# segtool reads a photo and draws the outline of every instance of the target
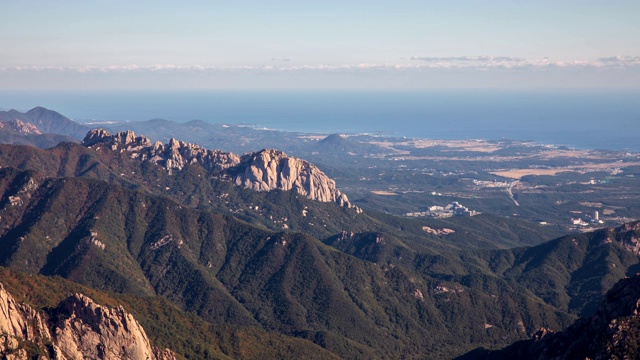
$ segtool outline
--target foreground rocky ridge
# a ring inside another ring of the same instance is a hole
[[[26,359],[32,358],[45,359],[124,359],[173,360],[177,357],[168,349],[163,350],[151,345],[145,331],[135,319],[121,307],[113,309],[96,304],[93,300],[81,294],[76,294],[66,299],[50,314],[41,313],[25,304],[18,303],[4,288],[0,282],[0,354],[1,358]]]
[[[82,143],[87,147],[98,149],[103,146],[129,153],[131,158],[151,162],[164,168],[170,173],[181,170],[188,164],[199,164],[211,173],[216,173],[232,181],[235,185],[256,191],[269,191],[273,190],[294,191],[312,200],[337,203],[341,206],[355,209],[360,213],[360,209],[351,204],[346,196],[337,189],[335,182],[314,165],[304,160],[288,156],[284,152],[272,149],[268,149],[246,154],[240,157],[232,153],[206,149],[196,145],[173,139],[168,144],[154,143],[144,136],[136,136],[132,131],[120,132],[113,135],[103,129],[89,131]]]

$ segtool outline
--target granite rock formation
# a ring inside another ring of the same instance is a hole
[[[242,170],[235,177],[234,181],[236,185],[257,191],[268,191],[276,189],[288,191],[292,190],[311,199],[323,202],[335,202],[342,206],[351,207],[348,198],[336,188],[335,181],[331,179],[315,166],[307,161],[287,156],[284,152],[272,149],[266,149],[261,151],[244,155],[238,167]]]
[[[314,165],[304,160],[288,156],[284,152],[272,149],[268,149],[246,154],[241,157],[229,152],[205,149],[197,145],[173,139],[167,144],[156,142],[152,144],[150,140],[143,136],[136,136],[132,131],[120,132],[113,135],[103,129],[97,129],[89,132],[83,141],[83,145],[91,148],[108,147],[115,151],[126,151],[132,159],[151,162],[164,168],[170,173],[182,170],[186,165],[198,163],[208,171],[232,180],[235,185],[256,191],[269,191],[273,190],[294,191],[312,200],[337,203],[342,206],[362,211],[350,203],[346,195],[337,190],[335,182]]]
[[[48,316],[35,310],[27,305],[19,303],[0,285],[0,358],[27,359],[33,358],[34,355],[29,352],[36,348],[42,349],[38,359],[89,359],[174,360],[176,356],[169,350],[163,350],[151,345],[145,331],[135,319],[121,307],[114,309],[99,305],[89,298],[81,294],[76,294],[63,301],[54,311],[58,316]]]
[[[10,131],[20,134],[27,135],[41,135],[42,133],[36,126],[30,123],[26,123],[18,119],[14,119],[7,122],[0,122],[0,129],[4,129]]]

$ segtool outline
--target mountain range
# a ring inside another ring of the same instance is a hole
[[[79,292],[101,306],[124,306],[147,332],[151,347],[167,348],[178,358],[257,358],[261,356],[288,358],[451,358],[474,350],[466,356],[499,356],[487,349],[495,349],[539,335],[540,327],[558,332],[581,317],[601,316],[601,299],[615,283],[639,270],[640,223],[564,236],[534,223],[484,214],[470,218],[432,219],[407,219],[354,207],[330,178],[311,163],[271,149],[238,156],[226,151],[212,150],[174,139],[164,144],[130,132],[111,134],[103,130],[85,131],[84,142],[63,142],[46,150],[24,145],[0,145],[0,278],[6,289],[37,312],[50,329],[70,315],[69,301],[90,304]],[[58,128],[49,124],[45,129],[76,129],[68,124]],[[52,115],[41,117],[42,123],[59,119]],[[184,326],[179,332],[170,318]],[[633,287],[624,279],[620,287]]]

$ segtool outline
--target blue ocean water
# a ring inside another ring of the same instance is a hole
[[[216,123],[249,124],[272,129],[306,132],[332,133],[336,132],[355,133],[363,132],[422,138],[453,139],[496,139],[507,138],[570,146],[580,148],[640,151],[640,91],[572,91],[568,90],[541,91],[455,90],[435,91],[341,91],[332,91],[113,91],[54,92],[0,91],[0,107],[26,110],[36,106],[43,106],[57,111],[71,118],[89,120],[125,120],[134,121],[161,118],[182,122],[197,119]]]

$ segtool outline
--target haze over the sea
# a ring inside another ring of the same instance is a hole
[[[111,120],[140,121],[161,118],[181,122],[197,119],[214,123],[251,124],[258,127],[289,131],[327,133],[380,133],[385,135],[445,139],[499,139],[532,140],[545,143],[583,148],[640,151],[637,135],[640,131],[640,91],[500,91],[496,90],[396,91],[214,91],[96,92],[14,92],[0,91],[0,107],[27,110],[36,106],[45,106],[77,120],[107,121]]]

